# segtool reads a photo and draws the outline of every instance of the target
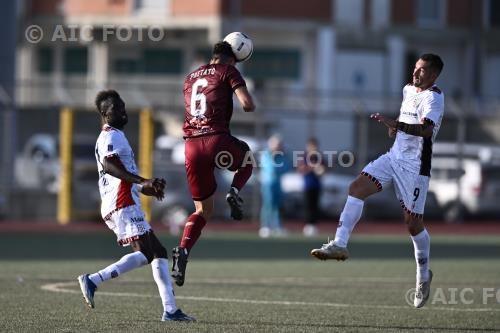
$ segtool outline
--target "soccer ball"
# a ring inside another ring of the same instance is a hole
[[[253,52],[253,42],[248,36],[241,32],[232,32],[226,36],[223,40],[231,45],[232,50],[236,58],[237,62],[243,62],[249,59]]]

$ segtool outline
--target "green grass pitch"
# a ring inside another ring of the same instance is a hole
[[[97,233],[3,233],[0,245],[0,332],[500,332],[500,236],[432,236],[431,261],[434,277],[429,303],[422,309],[411,308],[405,299],[409,289],[414,287],[415,267],[411,242],[407,236],[380,236],[354,235],[350,244],[351,257],[347,262],[319,261],[309,256],[308,251],[326,240],[322,238],[307,239],[297,236],[280,239],[262,240],[250,233],[204,234],[191,254],[185,286],[175,288],[178,306],[198,319],[196,323],[165,323],[160,321],[162,308],[149,266],[104,283],[96,293],[96,309],[90,310],[84,305],[75,277],[83,272],[93,272],[114,261],[127,251],[116,246],[112,232]],[[176,244],[177,239],[160,233],[160,238],[169,250]]]

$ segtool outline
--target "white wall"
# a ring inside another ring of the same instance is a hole
[[[380,93],[386,91],[385,72],[385,68],[384,64],[385,56],[382,52],[356,51],[346,51],[338,50],[336,59],[334,72],[335,83],[336,90],[343,92],[355,92]]]
[[[388,26],[390,22],[390,16],[391,6],[390,0],[371,0],[371,25],[376,28],[382,28]]]
[[[358,26],[363,24],[363,16],[364,12],[363,8],[364,2],[363,0],[335,0],[335,9],[334,13],[335,17],[335,23],[342,25],[353,25]]]

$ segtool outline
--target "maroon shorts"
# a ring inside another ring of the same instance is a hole
[[[222,168],[234,171],[241,167],[248,157],[247,153],[249,149],[246,143],[228,134],[216,134],[191,138],[187,138],[185,142],[185,163],[187,178],[193,200],[200,201],[207,199],[216,191],[217,185],[214,173],[215,168]]]

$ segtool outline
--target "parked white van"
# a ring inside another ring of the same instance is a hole
[[[462,150],[462,159],[459,158],[459,146],[455,143],[436,143],[433,148],[433,157],[429,190],[435,193],[439,205],[442,209],[445,220],[451,222],[470,216],[477,217],[483,217],[500,216],[500,147],[471,144],[464,144]]]

